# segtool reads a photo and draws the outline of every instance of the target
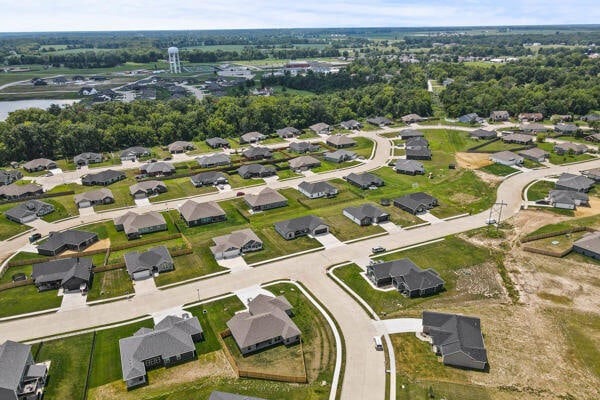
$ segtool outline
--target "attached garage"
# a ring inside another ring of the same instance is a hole
[[[314,230],[314,235],[325,234],[329,232],[328,227],[318,227],[318,228]]]
[[[141,270],[143,271],[138,271],[133,273],[132,279],[135,280],[139,280],[149,278],[151,275],[151,271],[149,270]]]
[[[91,202],[86,200],[87,201],[82,201],[78,203],[78,207],[81,208],[86,208],[92,206]]]

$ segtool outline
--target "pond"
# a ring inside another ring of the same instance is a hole
[[[38,108],[45,109],[49,108],[51,104],[57,104],[61,106],[72,104],[79,100],[65,99],[38,99],[36,100],[26,100],[4,101],[0,101],[0,121],[4,121],[8,116],[9,113],[18,110],[30,108]]]

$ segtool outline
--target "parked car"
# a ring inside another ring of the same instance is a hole
[[[172,157],[170,156],[166,157],[162,160],[167,161],[172,160]]]
[[[486,222],[486,224],[490,225],[492,224],[496,224],[496,220],[492,218],[491,219],[487,219]]]
[[[29,238],[30,243],[36,242],[35,241],[40,239],[43,236],[39,233],[33,233]]]
[[[237,192],[236,195],[237,196],[244,196],[245,194],[246,193],[239,191],[241,192]]]
[[[381,246],[377,246],[372,248],[372,253],[376,253],[385,252],[386,250],[387,249]]]

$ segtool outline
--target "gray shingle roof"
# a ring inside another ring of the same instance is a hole
[[[342,210],[346,212],[358,219],[361,220],[364,218],[376,219],[380,217],[386,215],[390,215],[374,205],[375,204],[367,203],[357,207],[347,207]]]
[[[503,136],[502,135],[502,140],[506,142],[528,143],[533,141],[533,136],[524,134],[514,133],[513,133]]]
[[[417,137],[424,137],[424,133],[417,130],[411,129],[406,129],[399,132],[398,136],[404,139],[408,138]]]
[[[348,174],[346,178],[349,182],[353,182],[363,187],[372,185],[379,186],[384,183],[383,179],[370,173],[367,172],[359,174],[353,173]]]
[[[310,182],[304,181],[299,184],[299,188],[306,192],[311,193],[319,193],[323,192],[328,193],[334,193],[338,191],[336,187],[325,181],[315,182]]]
[[[300,153],[308,151],[313,151],[319,148],[319,146],[318,145],[314,145],[309,142],[292,142],[289,147],[290,151],[294,151]]]
[[[114,196],[111,190],[106,188],[101,188],[103,189],[94,190],[78,194],[74,196],[75,203],[78,204],[84,201],[88,201],[92,202],[101,201],[106,198],[110,198],[114,200]]]
[[[255,397],[249,396],[230,393],[218,391],[212,391],[208,399],[209,400],[264,400],[266,399]]]
[[[241,136],[241,140],[248,143],[253,141],[262,140],[266,138],[266,135],[263,134],[259,132],[249,132]]]
[[[239,167],[237,171],[240,176],[246,176],[247,174],[254,175],[265,175],[274,174],[277,168],[271,165],[251,164],[246,164]]]
[[[481,129],[477,129],[471,132],[470,132],[469,136],[472,137],[482,139],[489,139],[494,138],[498,136],[498,134],[496,131],[492,131]]]
[[[227,182],[227,179],[224,173],[216,171],[210,171],[206,172],[203,172],[195,175],[190,178],[194,184],[199,184],[206,185],[208,184],[213,185],[219,182]]]
[[[386,278],[401,279],[404,281],[409,291],[416,290],[422,290],[440,285],[445,283],[433,269],[428,269],[424,270],[415,264],[408,258],[395,260],[369,266],[377,280]]]
[[[345,135],[341,135],[337,134],[339,135],[333,135],[327,138],[326,142],[331,145],[336,146],[344,146],[355,145],[356,141],[349,137]]]
[[[140,191],[146,192],[151,191],[162,191],[166,190],[166,186],[163,181],[152,180],[147,181],[143,181],[130,186],[129,189],[131,195],[136,195],[134,194]]]
[[[307,230],[310,232],[320,225],[329,226],[325,222],[318,217],[313,215],[310,215],[287,220],[279,221],[274,224],[277,230],[285,234],[292,232]]]
[[[187,141],[176,141],[168,145],[168,150],[171,152],[180,151],[184,151],[188,149],[192,149],[195,147],[194,146],[191,142]]]
[[[518,162],[516,161],[522,159],[522,157],[512,152],[508,151],[500,151],[502,152],[493,153],[490,157],[490,159],[500,160],[506,162]]]
[[[92,258],[71,257],[73,258],[67,258],[48,261],[43,263],[33,264],[33,267],[31,276],[36,284],[55,281],[59,280],[63,283],[72,278],[76,277],[89,282],[91,276],[92,264]]]
[[[122,157],[127,157],[132,155],[139,156],[149,153],[149,149],[141,146],[134,146],[126,149],[121,152],[120,155]]]
[[[573,245],[582,249],[599,254],[600,254],[600,232],[593,232],[587,234],[578,240],[573,243]]]
[[[257,194],[246,194],[243,199],[252,207],[259,207],[270,204],[282,202],[287,202],[286,198],[275,190],[268,187],[266,187]]]
[[[23,185],[19,185],[14,183],[0,187],[0,195],[8,197],[16,197],[29,196],[42,191],[43,190],[42,186],[37,184],[31,183]]]
[[[328,152],[324,153],[324,157],[326,158],[338,160],[350,160],[355,158],[356,157],[356,153],[349,151],[340,149],[333,152]]]
[[[112,181],[116,179],[124,179],[126,175],[122,172],[109,169],[102,172],[88,174],[82,177],[82,183],[90,182],[104,182],[104,183]]]
[[[437,202],[436,198],[427,194],[423,192],[418,192],[416,193],[411,193],[401,197],[394,199],[394,203],[398,203],[412,210],[417,210],[421,205],[428,204],[433,202]]]
[[[158,173],[165,174],[173,173],[175,171],[175,167],[171,163],[165,162],[155,162],[151,163],[145,164],[140,167],[140,171],[149,174],[154,174]]]
[[[114,221],[115,225],[123,225],[124,230],[126,234],[137,232],[141,229],[166,224],[164,217],[160,213],[153,211],[143,214],[138,214],[130,211],[117,218],[116,217]]]
[[[70,245],[75,246],[94,238],[98,236],[97,233],[77,230],[72,229],[61,232],[51,232],[47,240],[39,245],[38,244],[38,249],[50,251],[55,251],[65,245]]]
[[[8,340],[0,345],[0,388],[12,391],[16,391],[19,385],[23,373],[27,364],[28,359],[31,354],[31,346]]]
[[[172,258],[168,250],[165,246],[162,245],[151,248],[146,251],[142,252],[133,251],[125,254],[124,257],[127,270],[130,275],[132,275],[136,272],[147,270],[151,270],[156,266],[164,262],[173,263]]]
[[[74,162],[76,165],[79,161],[83,161],[87,163],[90,160],[102,159],[102,154],[100,153],[89,152],[86,152],[79,154],[74,157]]]
[[[52,160],[45,158],[39,158],[30,161],[24,164],[23,163],[23,168],[26,169],[35,169],[40,167],[47,168],[54,168],[56,167],[56,163]]]
[[[393,121],[389,119],[384,117],[378,116],[379,117],[370,118],[365,121],[368,123],[370,123],[376,125],[389,125],[393,123]]]
[[[571,204],[575,205],[575,201],[585,202],[585,203],[589,202],[589,196],[585,193],[575,191],[567,190],[551,190],[549,193],[549,199],[551,203],[558,203]]]
[[[424,167],[422,163],[417,161],[413,160],[398,159],[395,164],[395,169],[400,171],[413,172],[422,172],[424,171]]]
[[[210,146],[213,147],[225,146],[229,146],[229,142],[226,140],[222,138],[218,137],[215,137],[207,139],[206,140],[205,142]]]
[[[212,253],[215,254],[227,251],[231,249],[240,249],[244,246],[251,241],[262,243],[261,239],[260,239],[250,228],[243,229],[229,233],[231,234],[215,237],[213,239],[214,244],[215,242],[215,246],[210,247]]]
[[[354,120],[348,120],[340,123],[341,126],[346,129],[360,128],[362,124],[358,121]]]
[[[302,134],[300,133],[302,132],[293,127],[287,127],[280,129],[276,130],[276,134],[281,137],[286,137],[290,135],[294,136]]]
[[[307,167],[311,167],[318,166],[321,164],[319,160],[311,156],[301,156],[293,159],[289,161],[289,164],[290,168],[295,169]]]
[[[201,166],[206,165],[211,165],[228,164],[232,161],[231,160],[229,156],[223,153],[216,153],[218,154],[207,155],[209,156],[197,157],[196,159],[199,165]]]
[[[250,158],[261,157],[268,158],[272,156],[272,153],[270,149],[266,147],[256,146],[252,146],[242,152],[243,156]]]
[[[212,201],[203,203],[199,203],[192,200],[188,200],[178,208],[181,214],[186,221],[193,221],[198,220],[203,218],[216,217],[221,216],[226,214],[225,212],[216,202]]]
[[[520,155],[524,157],[528,157],[538,159],[545,158],[549,156],[548,152],[542,149],[536,147],[534,148],[528,149],[520,151],[519,154]]]
[[[50,209],[54,212],[54,206],[51,204],[43,202],[36,200],[32,200],[22,203],[5,211],[6,215],[11,217],[14,219],[22,219],[29,216],[34,215],[40,216],[46,214],[45,212],[40,214],[41,211],[45,211],[46,209]]]
[[[586,191],[590,189],[594,185],[595,181],[591,179],[581,175],[577,175],[568,173],[564,173],[559,176],[558,180],[555,186],[570,189],[578,191]]]

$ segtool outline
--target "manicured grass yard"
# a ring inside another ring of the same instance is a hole
[[[183,249],[188,247],[182,238],[177,238],[159,242],[142,245],[115,251],[111,251],[108,259],[107,264],[113,264],[121,262],[124,262],[124,254],[135,251],[142,252],[154,247],[159,246],[166,246],[170,252]]]
[[[359,157],[361,156],[366,158],[370,158],[374,146],[374,142],[370,139],[363,137],[354,137],[353,140],[355,140],[357,144],[347,150],[355,152]]]
[[[111,247],[118,245],[129,244],[135,247],[136,240],[128,240],[124,232],[122,231],[117,231],[113,221],[107,221],[83,226],[81,229],[90,232],[96,232],[100,240],[110,238]],[[168,213],[162,213],[167,223],[167,230],[163,231],[146,234],[143,235],[142,240],[152,238],[156,238],[165,237],[172,234],[179,233]]]
[[[548,161],[553,164],[558,165],[577,162],[594,159],[597,158],[587,153],[581,154],[569,154],[559,155],[555,153],[553,149],[554,145],[553,143],[539,143],[538,147],[550,153]]]
[[[32,283],[31,285],[13,288],[0,292],[0,317],[5,317],[56,308],[61,306],[62,297],[57,296],[57,290],[39,292]],[[12,276],[12,267],[9,273]]]
[[[45,202],[54,205],[55,211],[40,218],[47,222],[52,222],[66,218],[79,215],[79,211],[73,200],[73,196],[62,196],[48,199],[41,199]]]
[[[159,276],[154,278],[156,285],[160,286],[178,282],[221,271],[226,269],[221,267],[214,263],[203,263],[203,259],[197,253],[180,256],[173,258],[175,270],[159,274]]]
[[[286,169],[284,170],[276,171],[280,181],[281,180],[295,178],[302,176],[302,175],[297,173],[290,169]]]
[[[248,186],[260,185],[265,183],[263,179],[244,179],[236,173],[234,174],[230,174],[228,177],[228,181],[232,188],[236,188]]]
[[[91,301],[121,296],[127,293],[134,293],[132,282],[125,268],[118,269],[95,273],[94,276],[92,286],[88,293],[87,301]]]
[[[17,205],[15,202],[10,204],[4,204],[0,205],[0,240],[4,240],[9,238],[13,236],[26,231],[31,227],[15,222],[9,220],[3,215],[5,211]]]
[[[532,201],[540,200],[544,199],[548,196],[550,191],[554,189],[556,183],[547,181],[538,181],[529,187],[527,194],[527,200]]]
[[[502,151],[515,151],[524,147],[522,144],[510,143],[506,143],[501,140],[497,140],[488,144],[477,149],[477,151],[489,153],[494,153]],[[540,147],[542,146],[537,146]]]
[[[313,172],[316,173],[324,172],[339,169],[346,168],[352,166],[358,165],[361,161],[348,161],[340,163],[336,163],[328,161],[321,159],[321,166],[312,169]],[[352,149],[348,149],[351,150],[352,152]]]
[[[518,170],[509,166],[504,165],[495,163],[496,164],[492,164],[479,168],[479,170],[495,175],[500,176],[506,176],[518,171]]]

